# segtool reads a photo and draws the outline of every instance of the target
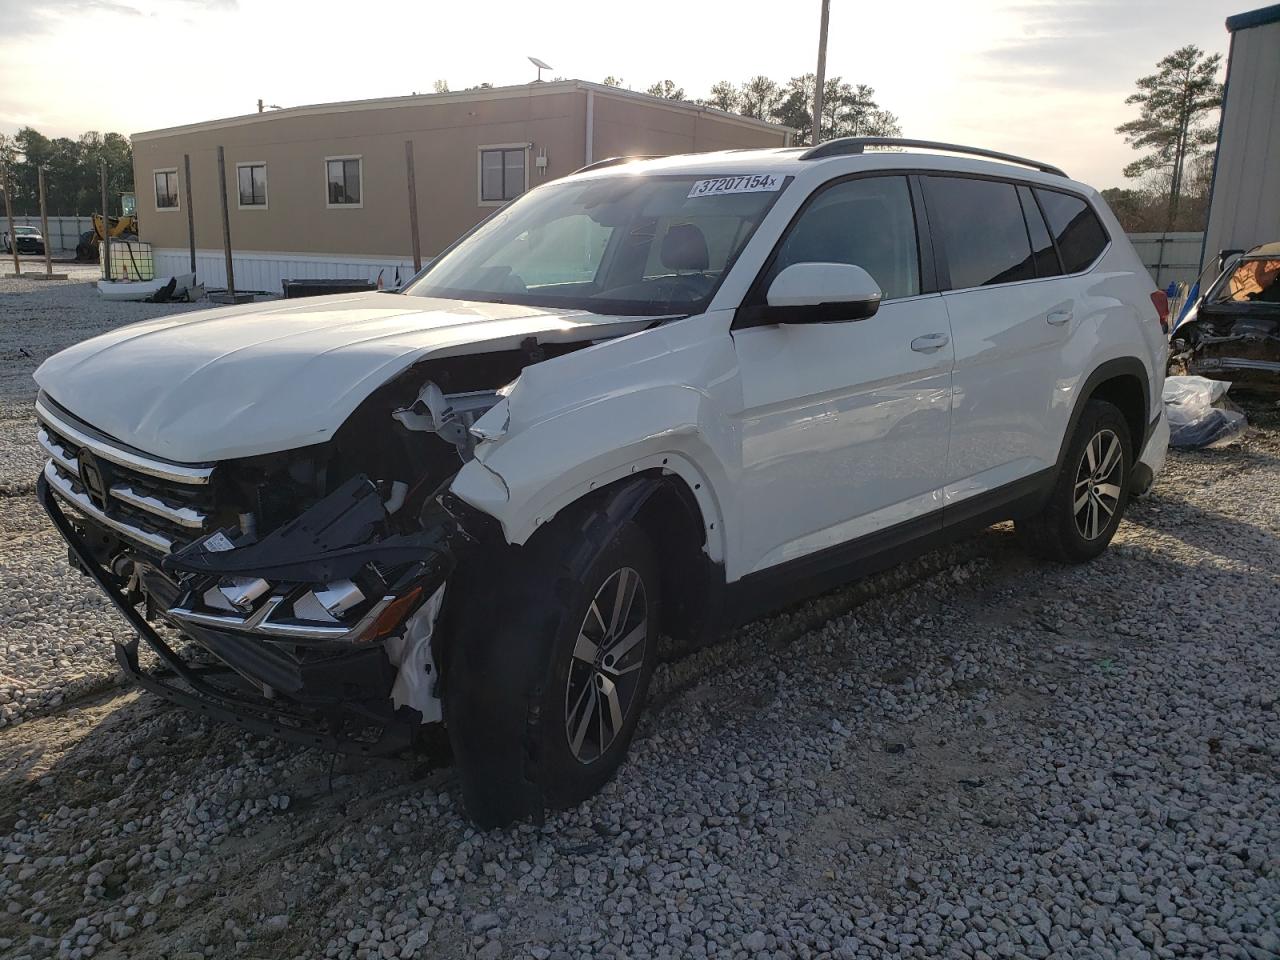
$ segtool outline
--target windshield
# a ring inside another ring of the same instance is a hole
[[[37,228],[22,226],[17,226],[13,229],[15,230],[15,235],[37,235],[38,233]]]
[[[1235,303],[1243,304],[1255,302],[1280,303],[1280,259],[1268,258],[1241,259],[1214,291],[1210,302],[1222,304]]]
[[[405,288],[409,295],[582,309],[596,313],[635,315],[689,314],[704,310],[730,267],[788,181],[782,176],[765,174],[725,177],[624,175],[541,187],[505,207],[430,266],[422,278]]]

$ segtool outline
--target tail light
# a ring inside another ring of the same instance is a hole
[[[1159,321],[1163,332],[1168,335],[1169,329],[1169,300],[1165,291],[1157,290],[1150,293],[1150,298],[1157,312]]]

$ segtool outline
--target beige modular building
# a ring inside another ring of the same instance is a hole
[[[413,143],[420,242],[423,259],[429,259],[499,206],[528,189],[604,158],[789,145],[791,129],[680,101],[666,100],[608,86],[570,80],[516,86],[295,107],[135,134],[133,138],[135,180],[142,239],[152,244],[158,276],[188,272],[190,255],[184,157],[189,155],[197,269],[200,280],[213,287],[226,285],[216,148],[223,147],[236,288],[277,292],[283,279],[383,277],[389,286],[398,270],[403,279],[413,272],[405,142]]]
[[[1223,249],[1246,249],[1259,244],[1280,240],[1280,3],[1227,18],[1226,25],[1231,37],[1207,228],[1201,255],[1202,267],[1212,262]]]

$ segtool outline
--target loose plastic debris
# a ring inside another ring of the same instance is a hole
[[[1242,434],[1247,424],[1246,415],[1227,399],[1230,382],[1195,376],[1172,376],[1165,379],[1162,396],[1170,429],[1170,444],[1175,447],[1194,449],[1228,444]]]

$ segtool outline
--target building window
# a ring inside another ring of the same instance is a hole
[[[332,207],[358,207],[362,205],[362,162],[360,157],[326,157],[327,193],[327,206]]]
[[[155,199],[156,210],[173,210],[179,207],[178,192],[178,175],[176,169],[154,171]]]
[[[500,204],[515,198],[526,190],[526,155],[527,145],[522,144],[481,147],[479,168],[480,190],[480,203],[485,204]]]
[[[267,208],[267,187],[266,164],[258,162],[237,163],[237,171],[240,208]]]

